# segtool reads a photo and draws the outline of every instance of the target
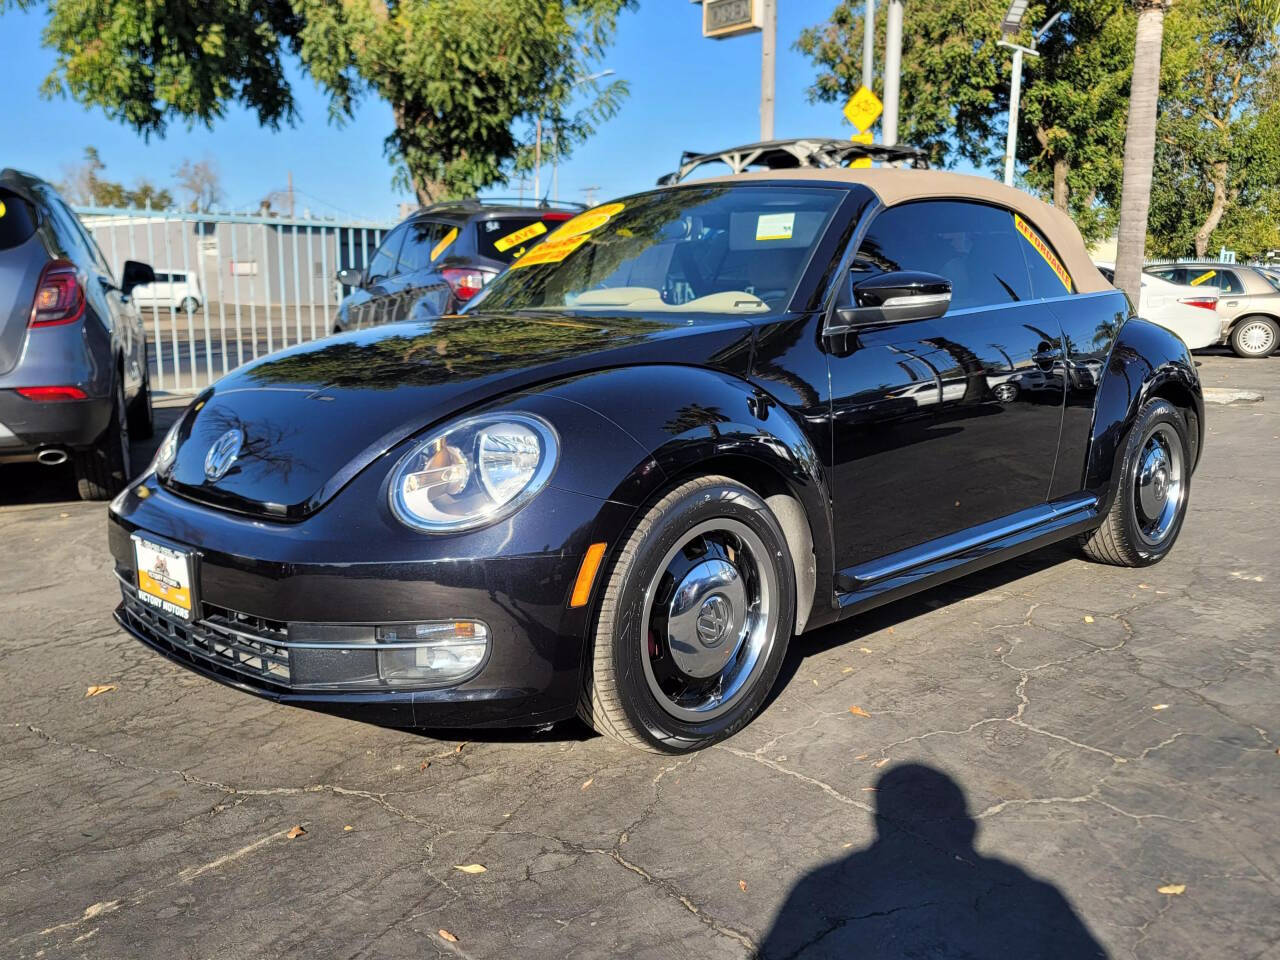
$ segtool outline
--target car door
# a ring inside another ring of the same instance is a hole
[[[393,322],[407,319],[414,303],[432,289],[445,286],[433,263],[442,255],[447,244],[442,245],[449,232],[454,231],[451,240],[456,239],[457,233],[451,224],[430,220],[419,220],[410,223],[399,256],[399,287],[393,312]]]
[[[385,322],[385,316],[391,305],[389,298],[397,288],[394,278],[398,270],[398,259],[401,246],[408,230],[408,224],[400,224],[387,234],[371,259],[365,271],[365,282],[363,288],[353,292],[349,312],[349,327],[360,328]]]
[[[863,326],[828,340],[833,432],[832,482],[838,568],[857,578],[874,578],[878,560],[1046,502],[1052,478],[1066,391],[1060,326],[1044,300],[1053,289],[1034,294],[1026,257],[1037,256],[1034,228],[1005,209],[976,202],[929,199],[880,210],[865,232],[848,278],[851,285],[876,274],[902,270],[937,274],[953,284],[949,309],[938,319]]]

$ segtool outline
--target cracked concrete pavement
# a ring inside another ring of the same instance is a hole
[[[1205,384],[1261,390],[1265,402],[1210,407],[1206,448],[1181,542],[1163,565],[1136,571],[1090,565],[1055,547],[795,641],[775,701],[738,737],[694,757],[657,757],[624,750],[569,722],[552,730],[439,739],[274,706],[187,673],[120,633],[109,616],[117,597],[105,550],[104,506],[74,502],[55,472],[13,467],[0,478],[0,791],[7,828],[0,838],[0,955],[8,957],[746,957],[1106,956],[1280,958],[1280,729],[1277,469],[1280,465],[1280,358],[1250,362],[1203,356]],[[90,684],[116,688],[86,699]]]

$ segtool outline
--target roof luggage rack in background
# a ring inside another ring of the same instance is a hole
[[[883,163],[903,163],[918,169],[926,169],[928,165],[925,153],[916,147],[867,144],[833,138],[796,138],[752,143],[711,153],[683,152],[678,170],[660,177],[657,185],[673,185],[681,182],[702,165],[719,162],[727,165],[734,174],[747,172],[748,168],[778,169],[846,167],[852,160],[866,158]]]
[[[443,201],[421,206],[417,209],[419,213],[446,208],[456,210],[479,210],[489,207],[517,207],[538,210],[557,210],[582,211],[586,209],[585,205],[580,203],[564,201],[549,202],[544,199],[530,198],[488,197],[484,198],[466,198],[457,200]]]

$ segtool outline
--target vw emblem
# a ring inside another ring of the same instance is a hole
[[[713,594],[704,601],[696,622],[696,629],[700,640],[705,647],[714,647],[724,640],[731,613],[728,601],[719,594]]]
[[[210,481],[218,481],[228,472],[240,453],[244,439],[243,431],[233,428],[220,436],[209,449],[204,462],[205,477]]]

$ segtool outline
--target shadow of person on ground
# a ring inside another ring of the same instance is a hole
[[[880,778],[875,793],[877,838],[871,846],[810,872],[795,885],[765,938],[759,955],[770,960],[789,957],[914,960],[1005,958],[1091,958],[1108,956],[1056,887],[1003,860],[980,855],[973,846],[978,824],[969,816],[963,791],[951,777],[927,766],[911,764],[894,767]]]

